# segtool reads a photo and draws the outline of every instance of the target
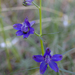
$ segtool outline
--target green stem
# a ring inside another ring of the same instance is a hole
[[[7,47],[6,48],[5,46],[5,50],[7,58],[8,69],[11,71],[12,69],[9,57],[9,53]],[[4,29],[2,18],[0,18],[0,21],[2,32],[4,40],[4,41],[6,45],[7,46],[6,42],[6,38],[5,34]],[[0,1],[0,15],[1,13],[1,0]]]
[[[40,35],[42,38],[42,10],[41,6],[42,4],[42,0],[40,0],[40,6],[39,11],[40,23]],[[40,39],[41,48],[42,54],[43,56],[44,54],[44,52],[43,41]]]
[[[39,9],[40,8],[35,2],[31,2]]]
[[[35,35],[40,36],[40,35],[35,32],[34,33]]]

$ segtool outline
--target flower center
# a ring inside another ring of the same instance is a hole
[[[28,33],[23,31],[24,35],[25,34]]]
[[[46,64],[49,64],[51,60],[50,56],[48,54],[47,56],[46,54],[45,59]]]
[[[29,33],[30,28],[29,30],[29,27],[27,31],[23,31],[23,32],[25,35],[28,31]]]
[[[21,29],[21,31],[25,34],[30,30],[28,26],[24,23],[23,22]]]

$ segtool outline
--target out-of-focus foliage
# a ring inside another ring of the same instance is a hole
[[[1,27],[1,22],[0,25],[0,75],[9,75],[13,73],[13,75],[40,75],[39,70],[40,69],[34,69],[29,71],[26,69],[35,68],[33,67],[37,67],[41,64],[35,62],[32,58],[32,54],[33,55],[41,54],[40,42],[40,38],[35,35],[29,35],[31,36],[26,39],[21,38],[23,37],[19,37],[15,35],[16,30],[13,29],[13,24],[18,23],[22,23],[26,17],[28,17],[30,21],[35,20],[36,22],[36,23],[33,27],[38,34],[39,32],[39,12],[36,8],[35,6],[25,7],[22,4],[23,0],[2,0],[1,6],[2,10],[1,11],[0,18],[2,19],[4,27],[6,38],[6,45],[4,41],[2,30]],[[42,0],[42,22],[43,34],[47,34],[45,35],[43,35],[44,44],[45,46],[50,48],[52,52],[51,54],[61,54],[73,48],[75,48],[75,20],[74,22],[75,16],[75,0]],[[60,68],[65,68],[63,69],[69,70],[73,72],[75,72],[75,50],[72,50],[69,54],[65,54],[63,60],[60,62],[58,62]],[[5,49],[7,43],[7,46],[9,54],[10,62],[12,67],[12,71],[9,70],[7,64],[6,59],[6,54]],[[49,68],[48,69],[47,71],[49,75],[57,75],[56,73]],[[65,73],[60,71],[59,74],[60,75],[73,75],[71,74]],[[39,6],[39,0],[35,0],[35,1]],[[48,33],[52,33],[53,34],[48,34]]]

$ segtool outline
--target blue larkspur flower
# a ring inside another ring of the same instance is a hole
[[[36,62],[41,62],[40,67],[40,73],[43,74],[44,74],[45,70],[46,72],[47,66],[48,65],[50,65],[48,66],[56,72],[59,72],[59,70],[58,66],[56,62],[62,60],[63,56],[60,54],[56,54],[52,56],[51,56],[50,52],[51,54],[51,50],[48,48],[46,48],[46,51],[44,55],[43,56],[41,55],[33,55],[32,59],[33,58]]]
[[[29,38],[27,37],[31,34],[34,34],[34,28],[30,27],[35,23],[35,21],[31,21],[30,24],[27,17],[24,22],[23,23],[23,24],[18,23],[13,25],[13,28],[19,31],[16,32],[17,37],[18,36],[22,36],[23,34],[23,38]]]
[[[25,0],[23,3],[24,6],[28,6],[32,5],[33,0]]]

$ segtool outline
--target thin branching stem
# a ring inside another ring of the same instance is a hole
[[[35,2],[31,2],[39,9],[40,8]]]

